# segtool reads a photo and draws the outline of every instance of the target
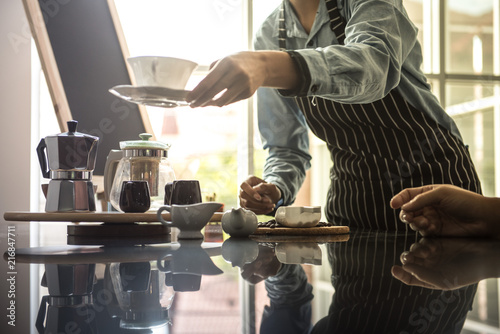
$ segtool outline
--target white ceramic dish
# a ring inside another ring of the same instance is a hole
[[[177,90],[163,87],[147,86],[117,85],[108,90],[112,93],[112,94],[129,102],[150,106],[167,108],[171,108],[190,105],[186,100],[187,94],[190,92],[186,90]]]
[[[321,217],[321,206],[282,206],[277,209],[275,216],[276,221],[280,224],[284,226],[291,227],[312,227],[316,226],[319,222]]]
[[[156,56],[139,56],[128,58],[127,60],[131,67],[136,81],[136,85],[142,87],[147,86],[164,87],[177,90],[181,90],[185,89],[187,83],[192,73],[198,65],[197,63],[186,59],[172,57]]]
[[[203,239],[204,237],[200,230],[208,223],[215,212],[222,207],[222,203],[212,202],[206,202],[202,203],[198,203],[185,205],[178,205],[174,204],[170,206],[166,205],[159,208],[157,212],[157,217],[160,222],[164,224],[178,228],[180,232],[177,238],[180,239]],[[167,211],[171,213],[171,221],[167,221],[163,219],[162,214],[163,211]]]

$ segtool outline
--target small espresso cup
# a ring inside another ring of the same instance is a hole
[[[119,205],[121,210],[125,212],[146,212],[150,207],[151,202],[150,197],[149,187],[147,181],[123,181],[120,196]]]
[[[131,66],[138,86],[147,86],[164,87],[177,90],[184,90],[192,73],[198,65],[198,64],[190,60],[172,57],[154,56],[138,56],[126,59]]]
[[[165,184],[165,193],[164,204],[169,205],[177,204],[180,205],[184,205],[200,203],[202,202],[201,190],[200,185],[198,180],[173,180],[175,181]]]

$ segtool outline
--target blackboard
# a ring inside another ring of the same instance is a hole
[[[119,149],[119,142],[125,140],[138,139],[138,134],[152,131],[144,108],[120,99],[107,91],[113,86],[123,84],[132,84],[125,60],[127,56],[124,51],[123,39],[120,39],[121,29],[117,28],[114,9],[107,0],[23,0],[38,49],[61,130],[65,130],[67,118],[79,121],[78,131],[94,135],[100,138],[97,160],[94,175],[103,175],[105,161],[110,149]]]

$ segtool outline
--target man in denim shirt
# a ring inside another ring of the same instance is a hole
[[[221,106],[249,97],[258,89],[258,107],[259,127],[265,147],[269,152],[262,179],[253,176],[241,185],[240,198],[241,205],[259,214],[271,213],[278,205],[291,205],[305,177],[311,158],[308,152],[308,128],[327,144],[332,156],[333,166],[330,175],[331,184],[326,205],[326,219],[337,224],[392,230],[406,229],[390,206],[389,199],[404,188],[433,183],[450,183],[480,193],[480,183],[456,125],[439,104],[421,70],[422,56],[416,28],[408,17],[401,0],[286,0],[265,20],[255,39],[255,51],[238,53],[222,59],[213,66],[212,70],[188,97],[192,107],[211,105]],[[226,90],[218,99],[213,98]]]

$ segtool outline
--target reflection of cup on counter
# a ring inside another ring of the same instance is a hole
[[[184,90],[189,79],[192,73],[198,64],[192,61],[185,59],[171,57],[149,56],[140,56],[126,59],[132,68],[137,86],[147,86],[164,87],[179,90]]]
[[[297,243],[278,243],[275,248],[275,252],[276,256],[281,263],[290,264],[304,264],[321,265],[322,261],[322,252],[319,246],[316,242],[299,242]]]
[[[170,252],[164,257],[157,260],[157,268],[165,273],[165,282],[167,286],[172,286],[174,291],[199,291],[203,275],[221,275],[223,272],[212,260],[207,252],[202,246],[203,240],[179,240],[179,248]]]
[[[161,223],[178,228],[180,232],[178,236],[179,239],[203,239],[203,235],[200,230],[207,224],[214,214],[222,205],[222,204],[214,202],[208,202],[206,203],[201,203],[182,205],[173,204],[172,206],[166,205],[159,208],[157,212],[157,218]],[[163,211],[169,211],[171,216],[171,221],[167,221],[163,219],[162,214]]]

